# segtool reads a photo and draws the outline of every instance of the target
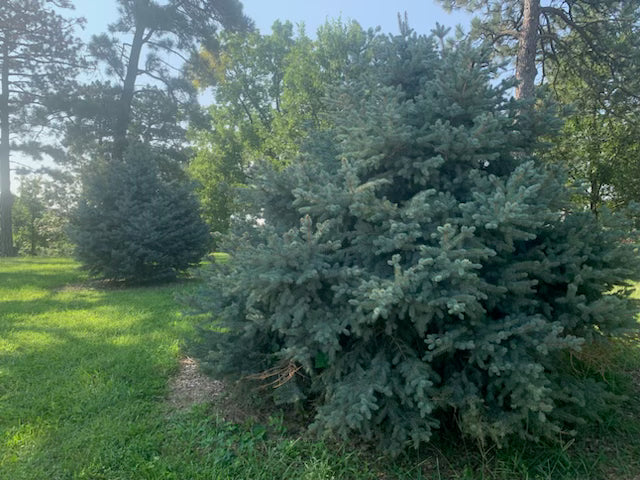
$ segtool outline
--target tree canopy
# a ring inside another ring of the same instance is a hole
[[[241,3],[237,0],[176,0],[163,3],[152,0],[118,0],[119,20],[109,26],[109,32],[94,36],[88,46],[92,57],[100,63],[112,80],[108,82],[96,82],[81,88],[79,101],[72,105],[77,120],[67,135],[69,143],[79,143],[75,151],[81,150],[98,137],[102,151],[106,141],[113,157],[121,157],[129,140],[140,142],[185,162],[185,133],[187,120],[198,111],[196,91],[182,69],[202,44],[214,40],[219,29],[245,30],[251,27],[251,22],[243,15]],[[104,110],[104,104],[111,104]]]
[[[491,42],[501,57],[515,60],[517,84],[516,98],[532,98],[534,91],[534,83],[538,74],[547,75],[550,61],[580,75],[586,75],[585,80],[594,79],[592,68],[593,64],[604,65],[610,75],[610,81],[591,85],[595,89],[602,88],[606,85],[638,99],[636,90],[620,74],[636,56],[638,44],[620,43],[632,30],[637,37],[639,11],[638,3],[624,0],[591,1],[587,0],[550,1],[532,0],[439,0],[446,9],[462,8],[478,15],[473,22],[473,34]]]
[[[270,34],[251,33],[247,35],[230,32],[222,33],[216,50],[203,50],[194,72],[197,84],[202,89],[213,87],[215,104],[208,109],[208,125],[191,129],[196,148],[196,155],[189,167],[191,174],[199,183],[199,193],[203,203],[205,218],[215,231],[226,231],[230,216],[238,211],[237,188],[247,182],[246,176],[251,165],[264,160],[282,168],[294,160],[311,131],[327,128],[329,122],[325,115],[324,98],[330,85],[337,82],[360,63],[362,57],[369,55],[368,46],[372,34],[363,30],[356,22],[346,23],[335,21],[321,26],[313,40],[302,31],[295,33],[292,23],[275,22]]]

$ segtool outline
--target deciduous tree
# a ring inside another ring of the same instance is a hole
[[[75,201],[73,177],[62,172],[49,170],[49,175],[38,174],[21,177],[18,195],[14,204],[14,212],[13,216],[16,248],[20,254],[37,255],[71,255],[71,245],[66,232],[69,219],[69,213]]]
[[[360,65],[362,58],[372,54],[368,47],[372,34],[365,31],[355,22],[347,23],[336,21],[320,26],[314,41],[301,30],[296,34],[291,23],[274,22],[271,34],[251,33],[247,35],[228,33],[220,35],[217,47],[212,50],[203,50],[194,73],[200,88],[213,87],[216,104],[209,109],[209,125],[205,128],[192,128],[192,137],[196,146],[196,156],[189,166],[192,175],[199,183],[199,194],[204,207],[205,217],[215,231],[225,231],[228,227],[230,215],[238,210],[236,188],[246,182],[247,167],[265,159],[280,169],[290,163],[297,155],[310,132],[325,128],[329,125],[325,113],[324,98],[330,85],[344,80],[350,70]]]

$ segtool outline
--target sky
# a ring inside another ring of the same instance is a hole
[[[261,33],[268,33],[275,20],[288,20],[295,24],[304,22],[308,35],[314,33],[319,25],[323,24],[325,20],[338,18],[355,20],[364,28],[380,26],[385,33],[398,33],[397,14],[407,12],[410,26],[419,33],[429,33],[437,21],[446,26],[454,27],[459,24],[468,27],[471,16],[463,12],[454,12],[450,14],[444,11],[440,4],[434,0],[315,0],[243,0],[244,12],[253,19]],[[86,17],[87,24],[82,36],[87,38],[94,34],[106,31],[106,26],[117,18],[116,0],[74,0],[76,16]]]

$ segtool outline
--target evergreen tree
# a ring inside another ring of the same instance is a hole
[[[375,37],[360,76],[348,80],[329,97],[333,129],[316,137],[297,162],[281,172],[266,168],[247,192],[253,197],[254,214],[238,218],[224,248],[233,255],[229,264],[213,267],[206,285],[191,303],[198,312],[210,312],[211,320],[202,330],[203,362],[219,374],[262,382],[280,403],[302,403],[316,408],[313,429],[345,435],[358,434],[393,452],[428,441],[435,430],[455,421],[462,433],[480,441],[502,441],[515,435],[530,439],[559,436],[608,398],[601,383],[573,376],[566,359],[588,344],[638,329],[627,291],[612,289],[638,277],[638,260],[617,229],[587,211],[571,211],[568,193],[559,176],[536,165],[529,157],[543,124],[552,129],[558,126],[540,110],[534,119],[520,116],[521,103],[505,97],[515,82],[491,83],[495,72],[486,53],[464,45],[437,55],[433,40],[406,32],[399,37]]]
[[[91,274],[110,280],[119,280],[131,282],[161,281],[174,278],[177,273],[197,264],[207,251],[209,242],[208,229],[201,219],[197,201],[188,187],[173,179],[166,179],[158,165],[158,159],[150,155],[145,146],[132,146],[127,150],[124,160],[107,162],[95,162],[85,176],[82,195],[78,206],[72,216],[71,227],[71,237],[76,246],[75,254]]]
[[[472,24],[474,35],[491,41],[499,55],[515,59],[515,74],[518,80],[516,98],[533,98],[535,81],[538,74],[546,75],[550,62],[562,64],[562,68],[584,78],[594,90],[616,91],[637,99],[637,78],[621,78],[621,72],[637,58],[637,40],[634,46],[624,39],[631,33],[637,37],[640,6],[637,2],[622,0],[568,0],[564,1],[550,0],[440,0],[446,9],[465,9],[477,15]],[[592,75],[592,64],[605,65],[608,74],[605,80]]]
[[[241,3],[237,0],[171,0],[167,2],[159,2],[155,0],[118,0],[120,18],[108,27],[111,35],[103,34],[93,37],[89,49],[96,60],[106,64],[108,73],[117,80],[119,90],[113,111],[114,117],[112,121],[113,155],[121,159],[130,136],[134,142],[144,140],[144,133],[131,128],[135,118],[132,114],[137,103],[150,106],[142,111],[154,110],[156,117],[154,124],[161,134],[155,136],[147,129],[147,134],[157,141],[166,141],[168,132],[182,134],[177,139],[178,144],[183,139],[184,131],[179,128],[176,113],[179,108],[187,112],[197,109],[196,93],[191,83],[171,60],[184,62],[197,52],[199,43],[210,41],[221,26],[235,30],[243,30],[251,27],[251,21],[243,15]],[[140,88],[140,78],[145,78],[153,87]],[[108,94],[111,90],[110,85],[106,85]],[[162,56],[171,58],[169,62]]]
[[[52,122],[51,115],[56,112],[48,102],[53,92],[64,90],[83,64],[77,55],[81,44],[73,35],[75,27],[82,21],[74,19],[65,19],[53,7],[71,8],[72,4],[67,0],[5,0],[0,10],[0,256],[15,255],[11,218],[13,198],[10,189],[10,156],[12,151],[19,150],[30,154],[42,152],[43,148],[33,137],[32,131],[48,127]]]

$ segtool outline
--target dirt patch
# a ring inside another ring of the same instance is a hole
[[[198,404],[208,404],[217,417],[234,424],[255,423],[265,425],[269,424],[272,417],[279,417],[289,433],[294,434],[302,433],[311,421],[309,414],[295,409],[279,409],[274,411],[272,404],[264,401],[262,390],[246,382],[226,385],[222,381],[213,379],[201,372],[196,360],[189,357],[180,359],[180,369],[178,373],[170,382],[167,403],[171,411],[187,410],[191,407]]]
[[[180,360],[180,370],[177,376],[171,380],[168,402],[174,409],[187,409],[194,405],[204,403],[210,402],[224,391],[224,384],[220,381],[212,379],[200,372],[196,361],[188,356]]]

